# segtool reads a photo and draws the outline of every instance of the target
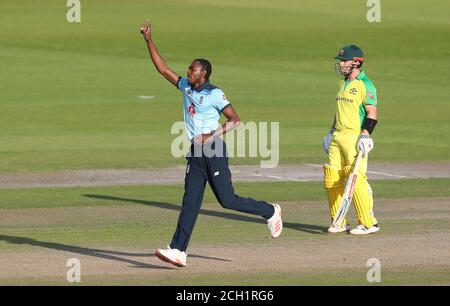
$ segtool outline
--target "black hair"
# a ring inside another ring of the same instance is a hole
[[[209,78],[212,73],[212,68],[211,64],[208,60],[200,58],[194,60],[195,62],[199,62],[202,67],[202,70],[206,70],[205,80],[209,80]]]

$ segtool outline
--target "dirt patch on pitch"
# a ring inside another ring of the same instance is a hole
[[[76,249],[69,251],[54,251],[36,250],[18,253],[2,252],[0,259],[0,280],[27,279],[43,280],[60,278],[61,282],[65,282],[67,270],[66,263],[69,258],[80,259],[83,276],[94,277],[123,276],[124,281],[135,276],[152,276],[160,278],[169,277],[176,275],[180,284],[183,275],[208,274],[231,273],[244,276],[248,273],[276,273],[280,272],[299,273],[312,270],[364,269],[369,258],[378,258],[385,267],[405,267],[418,266],[422,267],[443,266],[450,266],[448,255],[450,248],[449,233],[403,235],[399,237],[387,237],[382,234],[363,237],[344,235],[331,238],[314,239],[293,243],[281,240],[262,246],[204,246],[191,248],[188,258],[188,267],[183,269],[172,267],[156,258],[150,251],[141,249],[127,250],[112,248],[92,249],[89,253]]]
[[[232,241],[229,245],[201,245],[201,236],[197,235],[189,250],[188,267],[183,269],[173,267],[157,259],[153,253],[155,248],[163,246],[152,244],[148,249],[115,247],[86,247],[82,245],[64,245],[56,243],[38,243],[34,240],[23,237],[13,237],[0,234],[0,240],[23,246],[18,249],[0,249],[0,284],[22,279],[28,279],[35,282],[50,280],[65,283],[68,269],[66,263],[69,258],[77,258],[81,261],[82,275],[88,279],[123,279],[125,283],[137,277],[153,279],[173,279],[175,284],[183,284],[183,277],[210,274],[230,274],[243,277],[247,274],[270,273],[303,273],[307,271],[321,271],[325,273],[342,269],[366,269],[366,263],[369,258],[378,258],[384,267],[404,268],[419,267],[426,268],[450,267],[450,231],[448,227],[450,216],[450,198],[424,198],[422,199],[379,199],[376,204],[377,216],[386,223],[377,234],[359,237],[346,234],[334,235],[318,235],[301,233],[301,238],[296,233],[293,220],[288,218],[285,235],[275,241],[270,239],[257,245],[251,245],[247,242],[241,246]],[[129,206],[125,211],[119,207],[97,207],[85,209],[70,208],[66,213],[73,218],[86,218],[86,222],[94,221],[95,216],[103,215],[102,221],[119,219],[134,216],[149,214],[154,210],[136,206]],[[26,210],[3,210],[1,222],[29,222],[29,227],[58,223],[64,209],[30,209]],[[293,212],[302,213],[304,219],[317,217],[326,211],[319,202],[303,202],[301,203],[284,203],[286,213]],[[404,221],[418,222],[415,227],[396,229]],[[436,226],[429,227],[420,220],[436,221]],[[35,215],[47,216],[49,220],[39,219]]]
[[[133,185],[160,184],[182,184],[184,180],[184,173],[185,167],[173,167],[175,168],[152,169],[122,169],[100,170],[82,170],[29,173],[6,173],[0,174],[0,188],[4,189],[15,188],[34,188],[67,187],[108,186]],[[319,181],[323,179],[322,165],[312,164],[304,164],[302,165],[280,165],[275,168],[263,169],[258,166],[230,166],[234,182],[287,181]],[[406,164],[392,163],[369,163],[368,175],[370,179],[394,179],[450,177],[450,161],[440,163],[410,163]]]

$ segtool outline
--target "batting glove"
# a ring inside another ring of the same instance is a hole
[[[328,135],[323,138],[323,148],[326,154],[330,153],[329,152],[329,149],[335,129],[331,129]]]
[[[373,149],[374,145],[374,143],[370,136],[368,135],[363,134],[362,136],[361,134],[358,143],[358,148],[363,154],[363,156],[367,156],[369,152]]]

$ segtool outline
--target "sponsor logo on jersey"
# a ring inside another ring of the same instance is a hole
[[[194,104],[190,104],[188,108],[188,112],[193,116],[195,116],[196,112],[195,114],[195,108]]]
[[[342,102],[353,103],[353,99],[349,99],[345,97],[339,97],[339,95],[336,99],[337,102]]]

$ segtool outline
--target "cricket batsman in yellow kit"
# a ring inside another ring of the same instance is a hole
[[[374,85],[365,74],[362,68],[364,60],[363,52],[358,46],[350,45],[342,48],[335,58],[340,61],[336,65],[336,70],[343,78],[339,83],[336,101],[336,112],[332,128],[323,141],[324,150],[329,155],[329,163],[324,165],[324,185],[328,198],[331,219],[333,220],[340,206],[346,182],[354,167],[358,151],[362,151],[362,159],[358,170],[356,183],[354,188],[353,201],[359,223],[357,227],[351,230],[346,219],[341,225],[331,225],[328,230],[329,233],[338,233],[350,231],[350,234],[362,235],[375,233],[379,231],[379,227],[373,213],[373,202],[372,191],[366,177],[368,154],[373,148],[374,144],[371,135],[377,123],[377,94]]]

